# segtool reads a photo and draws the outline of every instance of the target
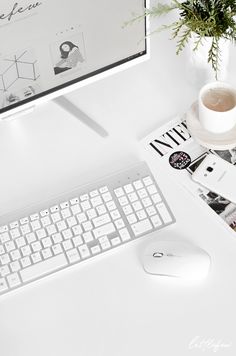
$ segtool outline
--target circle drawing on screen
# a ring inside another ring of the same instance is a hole
[[[60,60],[56,63],[54,67],[54,71],[55,75],[56,75],[71,69],[77,67],[78,64],[84,62],[84,59],[81,53],[79,48],[76,44],[71,41],[64,41],[64,42],[60,44],[59,48]]]

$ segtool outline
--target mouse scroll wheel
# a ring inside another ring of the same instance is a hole
[[[153,252],[153,257],[158,258],[160,258],[164,256],[164,254],[160,252],[155,252],[154,254]]]

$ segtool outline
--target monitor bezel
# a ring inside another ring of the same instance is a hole
[[[87,85],[95,82],[127,69],[143,62],[150,58],[150,40],[148,36],[150,23],[147,17],[145,17],[145,50],[116,62],[100,69],[78,78],[76,78],[65,83],[52,88],[35,95],[30,98],[24,100],[7,107],[0,109],[0,120],[9,118],[14,117],[19,114],[30,111],[36,106],[61,96],[69,93]],[[145,8],[149,8],[149,0],[144,0],[144,4]]]

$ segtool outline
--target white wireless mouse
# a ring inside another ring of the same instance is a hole
[[[202,249],[190,243],[179,241],[159,240],[147,246],[142,257],[143,266],[145,271],[150,274],[174,277],[179,277],[190,280],[199,280],[205,278],[209,272],[210,264],[210,256]]]

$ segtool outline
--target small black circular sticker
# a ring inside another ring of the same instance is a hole
[[[171,166],[175,169],[176,169],[180,170],[185,169],[190,165],[191,161],[191,157],[185,152],[181,151],[176,151],[178,152],[174,152],[169,158],[169,162]]]

